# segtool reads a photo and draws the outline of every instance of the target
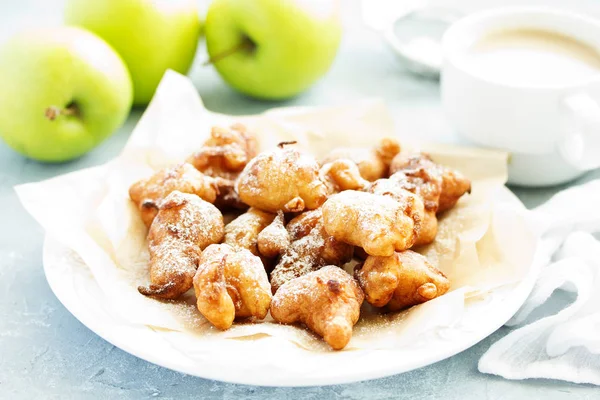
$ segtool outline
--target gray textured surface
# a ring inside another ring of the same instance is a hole
[[[0,142],[0,398],[191,398],[227,399],[238,398],[262,399],[267,398],[343,398],[360,399],[364,398],[483,399],[542,398],[546,399],[599,398],[600,388],[553,381],[535,380],[515,382],[477,372],[477,360],[493,342],[507,333],[504,328],[467,351],[440,363],[405,374],[368,382],[319,388],[261,388],[220,383],[184,375],[142,361],[105,342],[71,316],[50,291],[43,275],[41,253],[43,232],[20,206],[12,188],[16,184],[44,179],[107,161],[118,154],[141,113],[136,109],[125,126],[104,144],[82,159],[64,165],[45,165],[23,159]],[[310,104],[337,104],[367,97],[384,97],[397,119],[400,133],[440,141],[455,141],[439,110],[437,86],[434,82],[416,79],[402,72],[396,61],[376,35],[360,27],[356,6],[346,11],[347,32],[336,64],[324,80],[306,94],[286,103],[261,103],[239,96],[226,87],[212,70],[196,67],[191,75],[208,108],[222,112],[237,114],[259,112],[275,105]],[[0,41],[17,28],[37,25],[42,21],[59,22],[60,3],[37,1],[11,2],[0,0]],[[539,190],[514,190],[529,207],[539,204],[557,189]],[[556,304],[569,300],[559,295],[555,299]]]

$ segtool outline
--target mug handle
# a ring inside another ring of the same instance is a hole
[[[561,100],[561,112],[563,115],[564,133],[558,144],[560,153],[571,164],[578,169],[585,171],[595,169],[600,167],[600,105],[588,94],[584,92],[576,92],[565,96]]]

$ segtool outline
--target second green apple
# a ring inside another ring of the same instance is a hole
[[[308,88],[330,68],[340,43],[342,30],[339,14],[339,2],[327,0],[214,0],[211,5],[206,16],[205,31],[207,46],[211,61],[222,77],[234,88],[247,95],[264,99],[281,99],[291,97]]]
[[[188,72],[194,58],[201,27],[196,0],[68,0],[65,7],[65,22],[70,25],[81,26],[95,33],[109,43],[120,55],[125,62],[131,75],[134,87],[134,105],[144,105],[150,101],[165,71],[171,69],[184,74]]]

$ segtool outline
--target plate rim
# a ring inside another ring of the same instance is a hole
[[[437,352],[414,363],[408,368],[389,365],[384,368],[377,368],[366,371],[354,371],[334,378],[330,376],[305,378],[299,374],[293,379],[282,381],[273,382],[266,379],[258,379],[254,376],[243,377],[238,374],[234,380],[229,376],[230,372],[222,369],[216,369],[196,363],[190,368],[159,357],[154,357],[154,353],[142,350],[128,341],[119,341],[118,330],[108,328],[83,310],[80,306],[72,303],[67,293],[63,293],[58,283],[59,275],[50,269],[48,261],[52,246],[61,246],[67,249],[70,248],[46,233],[43,245],[43,266],[46,279],[53,293],[65,308],[79,321],[94,333],[114,346],[136,357],[159,366],[192,376],[229,383],[259,386],[282,387],[294,387],[325,386],[351,383],[387,377],[407,372],[427,366],[451,357],[475,345],[489,336],[506,323],[518,310],[527,298],[533,288],[541,266],[538,260],[540,250],[539,239],[536,244],[537,248],[533,261],[526,276],[511,289],[513,300],[493,322],[486,325],[486,329],[482,329],[475,339],[457,341],[455,345],[448,346],[447,351]],[[157,335],[157,339],[165,341],[158,333],[146,326],[128,323],[124,327],[144,330]],[[522,203],[507,187],[503,186],[501,196],[507,195],[510,202],[515,202],[524,207]],[[392,349],[372,350],[375,351],[395,351]],[[177,348],[171,347],[173,351],[181,353]]]

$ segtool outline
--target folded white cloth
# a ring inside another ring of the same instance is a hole
[[[548,265],[543,267],[532,293],[507,326],[520,326],[491,346],[479,361],[479,368],[481,372],[499,375],[509,379],[547,378],[600,385],[600,243],[591,233],[600,232],[600,179],[560,192],[546,203],[531,212],[532,221],[542,237],[543,247],[549,249]],[[535,320],[533,311],[545,304],[556,289],[574,293],[575,300],[556,314]]]

